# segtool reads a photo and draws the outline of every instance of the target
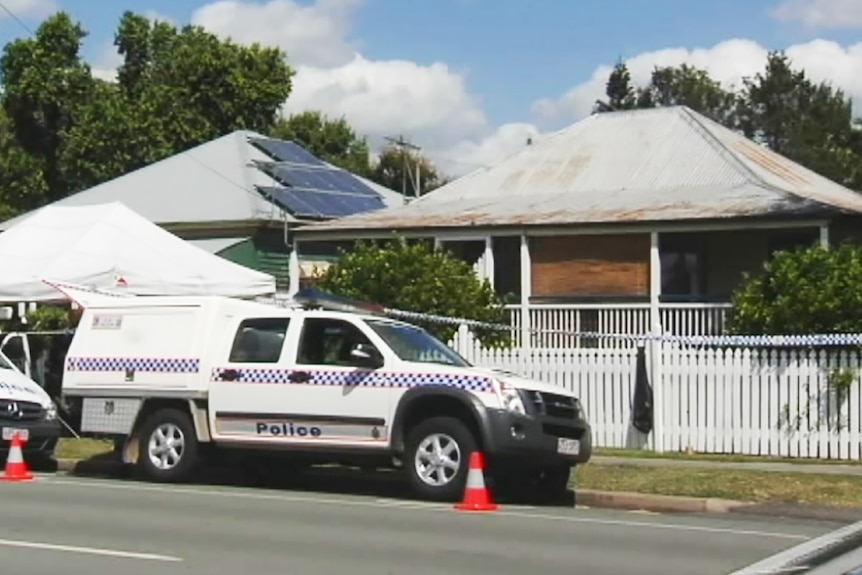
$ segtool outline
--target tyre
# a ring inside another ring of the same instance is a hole
[[[477,450],[478,445],[476,439],[466,425],[457,419],[448,417],[435,417],[421,422],[410,432],[406,442],[405,466],[411,488],[421,498],[434,501],[458,501],[463,495],[471,453]]]
[[[148,479],[159,482],[179,482],[188,478],[196,465],[199,452],[199,447],[193,424],[187,413],[177,409],[162,409],[149,416],[141,428],[138,464],[143,475]]]

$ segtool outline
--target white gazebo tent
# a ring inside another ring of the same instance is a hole
[[[275,280],[271,275],[247,268],[212,254],[170,233],[118,202],[82,206],[46,206],[0,235],[0,302],[45,302],[62,300],[64,296],[43,280],[55,280],[102,290],[117,290],[136,295],[218,295],[249,298],[271,295],[276,291]]]

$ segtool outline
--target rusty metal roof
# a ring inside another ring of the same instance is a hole
[[[780,217],[809,214],[862,213],[862,196],[803,167],[759,145],[688,108],[681,106],[596,114],[528,146],[495,165],[474,172],[452,182],[411,203],[304,227],[298,233],[302,236],[352,230],[378,231],[438,228],[597,224],[707,220],[764,216]]]

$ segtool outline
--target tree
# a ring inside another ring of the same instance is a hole
[[[10,120],[4,111],[0,107],[0,221],[11,219],[23,211],[37,208],[47,202],[48,185],[44,177],[43,164],[38,158],[27,153],[19,143]]]
[[[447,180],[439,174],[435,165],[427,158],[415,152],[411,152],[393,145],[387,145],[382,151],[377,162],[373,165],[372,178],[378,184],[399,192],[406,192],[407,197],[415,197],[424,195],[445,184]],[[416,185],[417,173],[419,180],[418,195]]]
[[[606,91],[607,101],[597,101],[594,111],[599,112],[603,112],[625,110],[641,107],[638,102],[638,94],[632,84],[630,73],[626,64],[621,60],[617,62],[610,74],[606,86]]]
[[[352,173],[365,177],[372,177],[372,171],[368,145],[365,138],[360,138],[344,117],[334,120],[318,111],[307,111],[284,118],[279,118],[269,134],[275,138],[293,141],[302,146],[313,154]]]
[[[80,60],[81,43],[87,34],[79,24],[73,22],[67,13],[61,12],[49,18],[38,27],[33,38],[20,39],[7,44],[0,59],[0,82],[3,86],[2,107],[9,119],[17,140],[24,152],[30,155],[40,167],[47,187],[45,200],[51,201],[61,198],[69,192],[65,170],[61,158],[68,141],[68,132],[74,127],[76,111],[93,97],[94,82],[89,66]]]
[[[732,295],[733,308],[729,329],[730,333],[783,335],[820,333],[862,333],[862,246],[850,243],[845,243],[837,247],[825,248],[819,246],[793,251],[777,252],[758,274],[746,274],[742,283]]]
[[[684,105],[728,127],[735,127],[738,98],[734,92],[724,90],[719,83],[710,78],[706,71],[684,64],[679,67],[667,67],[657,68],[653,71],[649,85],[639,90],[638,103],[639,107],[650,107]]]
[[[408,311],[462,318],[491,323],[506,323],[505,307],[487,280],[481,282],[470,265],[424,242],[409,243],[403,240],[376,243],[372,242],[358,242],[352,251],[342,251],[338,262],[330,267],[316,282],[319,288],[340,296],[371,301],[386,307]],[[509,341],[508,331],[477,329],[473,332],[485,346],[502,345]],[[450,341],[457,330],[457,326],[427,322],[412,322],[420,324],[444,342]]]
[[[747,137],[765,144],[771,149],[841,184],[858,187],[860,183],[856,175],[862,162],[862,148],[858,148],[858,138],[854,133],[851,103],[841,90],[835,90],[826,83],[816,84],[807,78],[804,71],[794,70],[788,57],[780,52],[769,53],[765,71],[745,80],[741,95],[740,126]]]
[[[154,23],[140,15],[126,11],[119,24],[114,43],[125,60],[118,70],[116,83],[93,79],[89,66],[80,59],[80,49],[87,32],[62,11],[43,22],[33,38],[17,40],[6,46],[0,59],[3,93],[0,99],[17,144],[26,158],[8,159],[0,156],[0,161],[38,168],[46,188],[33,187],[34,193],[7,208],[9,214],[36,207],[31,200],[38,196],[43,204],[113,178],[238,129],[266,132],[274,126],[281,105],[291,92],[293,72],[280,50],[257,45],[243,46],[219,38],[194,25],[178,28],[163,22]],[[20,184],[10,184],[13,189],[26,187],[22,180]]]

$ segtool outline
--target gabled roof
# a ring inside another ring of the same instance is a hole
[[[273,159],[251,143],[249,139],[264,138],[261,134],[249,131],[236,131],[134,171],[94,187],[69,196],[51,204],[57,206],[80,206],[120,202],[152,222],[162,226],[174,226],[188,224],[240,224],[271,221],[293,223],[310,221],[296,217],[265,197],[258,188],[282,187],[281,183],[277,181],[256,163],[269,164]],[[379,194],[386,206],[403,204],[403,197],[398,193],[354,175],[358,179]],[[25,220],[36,212],[32,211],[0,223],[0,231],[4,231]]]
[[[862,196],[805,168],[684,106],[596,114],[528,146],[493,166],[470,173],[408,204],[304,227],[301,236],[330,231],[421,229],[450,227],[551,225],[707,220],[763,216],[824,215],[849,212],[862,214]]]

